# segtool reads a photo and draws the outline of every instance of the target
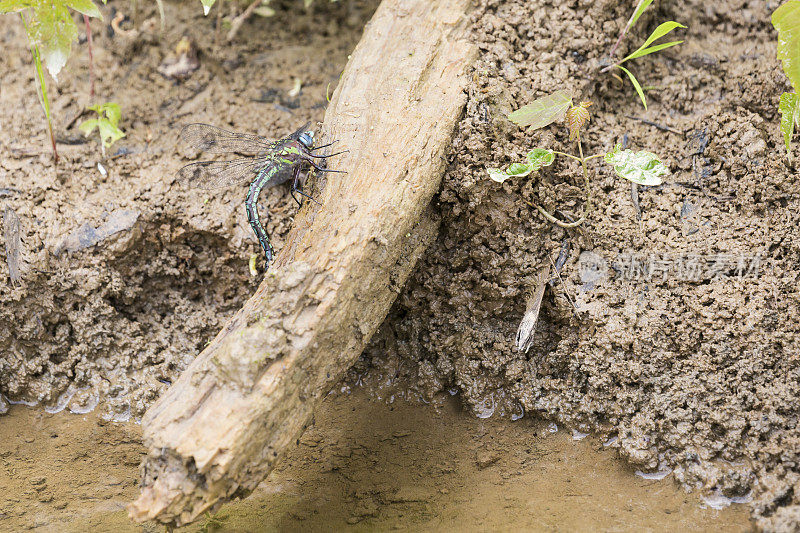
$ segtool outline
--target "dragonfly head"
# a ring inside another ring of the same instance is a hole
[[[314,142],[314,136],[313,131],[309,130],[301,133],[298,139],[300,143],[308,149],[312,149]]]

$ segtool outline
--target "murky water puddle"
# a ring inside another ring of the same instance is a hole
[[[401,403],[390,405],[369,400],[363,390],[328,396],[315,416],[316,424],[307,431],[274,473],[247,499],[226,505],[213,518],[183,530],[231,531],[416,530],[562,530],[567,531],[684,530],[749,531],[748,506],[735,504],[718,511],[697,495],[684,493],[668,474],[661,479],[637,475],[597,438],[575,434],[526,417],[513,423],[492,419],[477,419],[461,411],[455,399],[439,408]],[[137,494],[139,460],[144,452],[140,443],[141,428],[135,424],[107,422],[91,414],[50,413],[18,405],[0,419],[0,531],[163,531],[155,524],[136,525],[129,522],[123,506]]]

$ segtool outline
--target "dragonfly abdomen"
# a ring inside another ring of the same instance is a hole
[[[279,167],[271,165],[261,170],[254,181],[250,185],[246,199],[245,206],[249,222],[264,252],[266,261],[268,267],[274,257],[274,252],[264,228],[260,221],[257,204],[259,195],[262,189],[266,186],[279,170]]]

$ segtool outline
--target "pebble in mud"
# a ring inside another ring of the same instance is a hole
[[[500,458],[500,454],[495,450],[481,449],[476,452],[476,463],[478,467],[482,469],[487,467],[497,462]]]

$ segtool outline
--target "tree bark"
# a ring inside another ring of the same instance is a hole
[[[149,451],[142,465],[142,489],[139,498],[128,507],[131,518],[138,521],[154,519],[166,524],[183,525],[231,498],[252,492],[309,424],[315,404],[357,358],[383,319],[418,259],[437,232],[437,221],[429,204],[439,186],[445,167],[445,154],[465,101],[466,74],[477,53],[475,47],[466,41],[468,0],[384,0],[366,29],[345,70],[327,110],[320,143],[335,139],[351,151],[334,159],[333,168],[347,170],[348,174],[331,174],[316,180],[321,207],[308,202],[298,215],[290,236],[258,290],[164,395],[147,412],[143,420],[145,444]]]

